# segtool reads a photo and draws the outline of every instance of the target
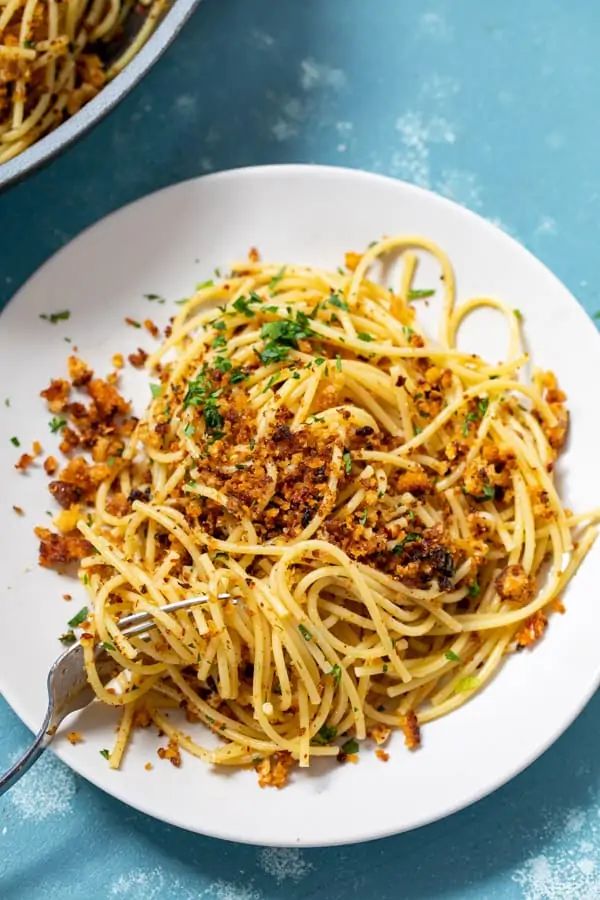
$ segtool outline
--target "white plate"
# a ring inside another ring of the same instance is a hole
[[[31,279],[2,314],[0,328],[0,385],[12,403],[6,408],[0,396],[2,496],[0,519],[2,550],[0,689],[26,725],[37,730],[45,708],[45,675],[61,647],[56,638],[85,600],[77,585],[37,567],[33,524],[49,521],[43,511],[53,508],[40,469],[23,476],[11,469],[19,453],[10,443],[9,436],[18,435],[25,450],[38,437],[49,452],[58,443],[46,424],[50,417],[38,395],[51,376],[61,374],[69,347],[62,338],[70,337],[84,358],[105,374],[113,354],[152,344],[148,335],[123,324],[124,316],[165,322],[175,300],[186,295],[194,284],[211,276],[214,265],[224,264],[256,245],[266,259],[336,266],[347,249],[362,249],[374,238],[387,233],[423,233],[443,245],[456,266],[459,297],[484,293],[501,296],[524,314],[528,339],[538,364],[556,369],[569,398],[572,420],[570,447],[561,464],[567,502],[581,511],[599,501],[596,454],[600,441],[600,417],[593,413],[593,386],[600,384],[600,347],[594,326],[564,287],[520,245],[474,214],[419,188],[358,171],[304,166],[281,166],[233,171],[197,179],[162,190],[111,215],[66,246]],[[358,765],[334,765],[296,774],[286,790],[259,789],[254,772],[219,773],[186,755],[180,771],[157,758],[155,731],[138,732],[121,771],[111,772],[98,750],[112,744],[114,716],[95,705],[71,725],[85,732],[85,743],[72,747],[60,735],[53,746],[62,760],[99,787],[144,812],[187,829],[232,840],[271,845],[326,845],[370,839],[411,829],[452,813],[499,787],[539,756],[569,725],[596,688],[600,674],[600,607],[597,602],[600,557],[597,549],[590,554],[566,596],[567,615],[553,618],[546,639],[533,651],[510,658],[490,687],[458,711],[424,728],[422,750],[406,752],[400,734],[393,738],[387,765],[365,751]],[[497,357],[501,352],[495,322],[483,314],[467,335]],[[147,377],[128,369],[124,388],[142,404],[148,397]],[[53,325],[38,316],[70,308],[71,318]],[[143,299],[144,293],[158,293],[169,300],[163,305]],[[425,269],[419,276],[421,286],[429,287],[435,271]],[[24,518],[13,513],[12,504],[25,508]],[[64,591],[75,594],[70,604],[61,599]]]

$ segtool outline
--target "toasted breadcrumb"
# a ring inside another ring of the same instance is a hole
[[[265,759],[256,765],[256,770],[259,776],[258,781],[260,787],[274,787],[279,789],[285,786],[288,780],[289,772],[296,762],[288,751],[280,751]]]
[[[405,744],[409,750],[416,750],[421,744],[420,728],[417,717],[414,711],[410,710],[403,719],[401,723],[401,728],[404,734],[405,740]]]
[[[158,749],[157,753],[160,758],[168,760],[171,764],[177,768],[181,766],[182,759],[178,743],[174,739],[170,739],[166,748],[162,747]]]
[[[383,762],[387,762],[389,760],[390,756],[387,752],[381,749],[377,749],[375,752],[376,757],[381,761]]]
[[[67,738],[71,745],[76,745],[83,742],[83,737],[80,732],[76,731],[72,731],[67,734]]]
[[[526,620],[523,626],[516,634],[516,642],[519,647],[530,647],[538,641],[544,633],[547,626],[547,618],[542,611],[538,611]]]

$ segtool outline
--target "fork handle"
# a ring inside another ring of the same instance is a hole
[[[0,776],[0,796],[4,793],[24,775],[43,752],[53,739],[54,731],[50,734],[48,733],[52,712],[49,706],[40,730],[36,735],[32,743],[19,759],[14,763],[10,769]]]

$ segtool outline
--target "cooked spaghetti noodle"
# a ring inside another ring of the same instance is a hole
[[[100,382],[81,376],[96,409],[107,408],[110,426],[95,460],[106,459],[108,440],[116,454],[98,475],[94,511],[77,525],[89,548],[80,568],[94,607],[81,639],[89,680],[100,700],[124,711],[110,764],[118,767],[134,725],[153,722],[171,741],[161,754],[178,764],[180,747],[210,763],[231,766],[257,765],[261,784],[283,784],[289,765],[308,766],[314,756],[352,757],[367,736],[380,743],[399,727],[409,748],[420,745],[420,725],[457,709],[485,685],[511,651],[532,644],[544,631],[550,610],[563,608],[559,597],[595,538],[598,512],[580,517],[564,509],[553,480],[553,468],[568,431],[564,396],[550,372],[524,379],[519,317],[500,301],[482,296],[456,306],[452,265],[439,248],[420,237],[382,239],[360,256],[348,253],[345,268],[333,273],[303,266],[262,264],[254,252],[223,281],[205,284],[180,308],[161,347],[147,361],[157,378],[150,407],[121,446],[115,445],[116,421],[125,410]],[[509,322],[510,344],[507,360],[496,365],[456,348],[456,335],[465,316],[484,305],[494,307]],[[433,254],[441,267],[443,298],[439,338],[432,340],[419,331],[412,300],[434,292],[412,288],[419,253]],[[373,262],[391,252],[402,254],[403,276],[395,291],[366,279]],[[150,612],[156,624],[147,639],[124,637],[119,618],[133,611]],[[222,740],[202,745],[168,711],[180,706]],[[112,656],[120,674],[106,687],[95,669],[99,647]],[[190,611],[164,614],[164,604],[207,592],[209,602]],[[52,491],[66,499],[79,477],[72,460]],[[72,418],[83,428],[81,407]]]
[[[168,0],[144,0],[140,8],[148,7],[145,17],[137,33],[125,51],[106,67],[96,52],[100,45],[114,40],[122,29],[124,21],[134,8],[132,0],[0,0],[0,163],[13,158],[66,118],[76,112],[128,63],[149,37]]]

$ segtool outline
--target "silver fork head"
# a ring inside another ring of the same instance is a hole
[[[79,642],[61,654],[52,666],[48,675],[48,689],[51,711],[51,724],[55,729],[65,716],[72,712],[85,707],[94,699],[94,692],[88,682],[84,664],[83,650]],[[142,612],[123,617],[119,622],[120,630],[128,637],[145,633],[156,624],[150,612]],[[96,665],[101,682],[106,683],[116,674],[118,667],[100,644],[96,649]],[[200,595],[159,607],[162,612],[172,612],[188,609],[210,600],[209,595]],[[219,600],[228,600],[231,594],[223,592],[215,596]]]

